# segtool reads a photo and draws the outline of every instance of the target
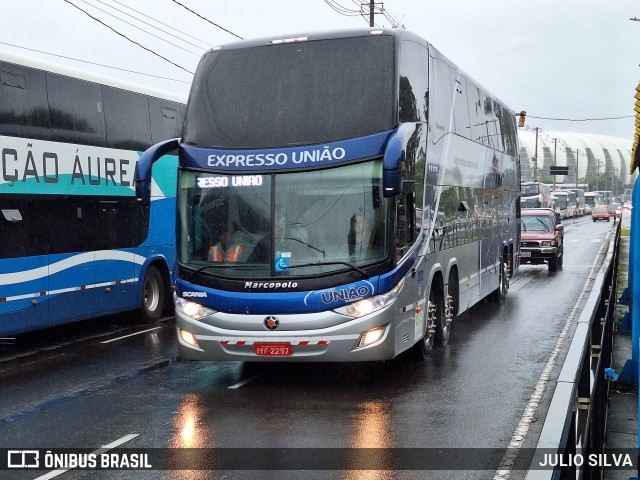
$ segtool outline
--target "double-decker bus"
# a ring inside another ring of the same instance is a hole
[[[141,206],[135,197],[134,172],[141,152],[157,142],[179,136],[186,99],[8,52],[0,55],[0,150],[1,154],[0,205],[0,335],[9,335],[112,313],[138,309],[145,321],[157,320],[170,301],[175,272],[175,200],[177,156],[164,155],[153,175],[150,206]]]
[[[510,276],[517,270],[519,171],[514,113],[423,39],[405,30],[368,29],[238,42],[209,50],[201,60],[190,92],[182,138],[153,146],[141,159],[136,176],[139,199],[145,203],[152,162],[166,151],[179,147],[177,246],[176,317],[180,354],[185,359],[261,361],[365,361],[390,359],[407,350],[420,359],[426,357],[435,343],[447,344],[455,317],[487,296],[501,302],[508,292]]]

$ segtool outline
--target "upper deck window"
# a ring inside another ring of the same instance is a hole
[[[187,111],[183,141],[190,145],[214,148],[267,148],[328,142],[359,137],[392,129],[395,125],[394,98],[394,45],[392,36],[378,35],[374,36],[344,38],[212,51],[203,57],[195,76]]]

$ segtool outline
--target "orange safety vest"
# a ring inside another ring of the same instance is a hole
[[[234,247],[227,253],[225,259],[225,254],[223,250],[216,245],[210,248],[209,253],[209,259],[214,262],[221,262],[225,261],[231,263],[236,263],[240,255],[244,252],[244,248],[240,245],[237,245]]]

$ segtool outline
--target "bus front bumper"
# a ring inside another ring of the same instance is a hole
[[[395,339],[396,335],[390,317],[390,309],[385,309],[357,320],[341,318],[342,322],[336,325],[315,329],[289,331],[278,328],[271,330],[234,330],[216,327],[214,318],[195,320],[176,310],[176,325],[180,357],[186,360],[221,360],[263,362],[333,362],[376,361],[394,358],[398,352]],[[241,324],[253,318],[256,325],[263,326],[266,315],[248,315],[242,317]],[[374,342],[363,346],[359,346],[366,332],[374,332]],[[298,320],[307,314],[278,316],[279,322],[286,325],[288,317],[294,317]],[[339,315],[332,312],[325,312],[325,315]],[[380,335],[376,340],[375,334]]]

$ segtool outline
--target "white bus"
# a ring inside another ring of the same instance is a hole
[[[154,170],[151,207],[141,207],[135,196],[134,173],[140,154],[154,143],[177,136],[180,132],[186,99],[147,88],[7,52],[0,52],[0,65],[0,337],[117,312],[137,309],[146,321],[156,321],[170,303],[176,263],[174,223],[177,156],[165,155]]]

